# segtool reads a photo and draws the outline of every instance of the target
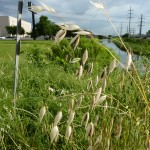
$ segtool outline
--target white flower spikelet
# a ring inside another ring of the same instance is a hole
[[[46,107],[44,106],[40,109],[39,116],[39,121],[41,122],[46,113]]]
[[[58,31],[55,37],[55,42],[58,43],[62,40],[63,40],[66,34],[66,30],[62,29]]]
[[[131,53],[128,52],[128,54],[126,66],[126,68],[127,72],[130,67],[132,62],[132,57]]]
[[[62,112],[60,110],[55,117],[54,122],[54,126],[57,126],[60,121],[62,118]]]
[[[95,94],[96,96],[95,101],[97,101],[100,97],[102,90],[102,88],[100,88],[96,90]]]
[[[52,13],[55,13],[55,10],[52,8],[41,2],[40,3],[43,7],[44,9]]]
[[[95,105],[98,105],[102,103],[106,100],[107,96],[108,95],[105,95],[101,96],[97,101],[96,99]]]
[[[59,134],[59,131],[58,126],[54,126],[51,131],[50,135],[51,143],[56,142],[58,138]]]
[[[75,114],[75,111],[71,110],[73,111],[70,111],[67,122],[68,126],[69,125],[73,122]]]
[[[83,35],[92,35],[92,33],[87,31],[81,30],[80,31],[74,32],[74,34]]]
[[[72,131],[72,130],[71,126],[67,126],[65,137],[67,141],[67,143],[71,135]]]
[[[116,59],[113,59],[109,67],[109,74],[113,72],[113,71],[116,66]]]
[[[89,123],[86,129],[86,137],[92,137],[94,133],[94,125],[91,121],[91,123]]]
[[[85,65],[85,64],[88,59],[88,53],[87,49],[86,49],[83,55],[82,60],[82,64]]]
[[[85,128],[87,126],[89,119],[89,112],[85,113],[82,119],[82,120],[81,124],[85,124]]]
[[[81,64],[78,71],[78,79],[80,79],[83,73],[83,66]]]
[[[73,24],[63,24],[65,25],[60,25],[61,28],[69,31],[78,30],[81,28],[77,25]]]
[[[100,9],[104,9],[104,4],[102,3],[98,3],[91,1],[90,2],[91,4]]]

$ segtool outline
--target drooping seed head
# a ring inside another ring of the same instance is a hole
[[[104,9],[104,4],[99,2],[99,3],[91,1],[90,2],[91,4],[100,9]]]
[[[100,134],[99,135],[96,139],[96,141],[94,145],[96,145],[100,144],[100,143],[102,140],[102,130],[100,130]]]
[[[61,42],[64,38],[67,32],[65,32],[67,31],[62,29],[58,31],[55,37],[55,43],[57,43]]]
[[[98,74],[95,79],[95,86],[97,86],[99,82],[99,79]]]
[[[87,73],[90,75],[92,74],[93,68],[93,63],[94,62],[90,63]]]
[[[77,103],[76,107],[79,108],[82,102],[83,98],[83,96],[81,96],[77,102]]]
[[[92,146],[89,146],[87,150],[93,150]]]
[[[83,66],[84,66],[88,58],[88,53],[87,48],[84,53],[82,58],[82,62]]]
[[[116,59],[113,59],[109,67],[109,74],[113,72],[113,71],[116,66]]]
[[[74,106],[74,99],[71,99],[70,106],[69,110],[70,108],[70,111],[73,110]]]
[[[105,95],[101,96],[95,103],[95,107],[96,106],[102,103],[106,100],[107,95]]]
[[[71,110],[73,111],[70,111],[67,122],[68,126],[73,122],[75,114],[75,111]]]
[[[39,3],[43,6],[44,9],[52,13],[55,13],[55,10],[52,8],[48,6],[42,2]]]
[[[126,69],[128,72],[129,67],[130,68],[132,61],[132,57],[131,53],[128,52],[128,55],[126,65]]]
[[[107,83],[106,78],[104,78],[102,85],[102,91],[105,92],[106,87]]]
[[[44,105],[40,110],[39,114],[39,118],[40,122],[41,122],[46,113],[46,107]]]
[[[74,24],[61,24],[63,25],[58,25],[63,29],[69,31],[79,30],[80,28],[78,25]]]
[[[80,79],[83,73],[83,66],[81,64],[78,71],[78,79]]]
[[[71,45],[74,47],[74,51],[76,49],[79,43],[80,39],[80,35],[77,34],[71,41],[70,44]]]
[[[57,126],[54,126],[51,131],[50,135],[51,143],[56,142],[58,138],[59,134],[59,130]]]
[[[88,81],[87,86],[87,90],[89,91],[92,86],[92,79]]]
[[[65,138],[67,141],[67,143],[69,139],[71,134],[72,130],[71,126],[67,126],[65,137]]]
[[[87,112],[87,114],[86,112],[82,118],[82,120],[81,124],[85,124],[85,128],[87,126],[89,119],[89,112]]]
[[[73,32],[74,34],[83,35],[92,35],[92,32],[85,31],[83,30],[79,30],[81,31]]]
[[[106,78],[107,72],[107,67],[104,67],[104,68],[101,74],[101,79],[102,79]]]
[[[57,126],[60,121],[62,118],[62,112],[60,110],[55,117],[54,122],[54,126]]]
[[[102,90],[102,88],[100,88],[96,90],[95,94],[96,96],[95,101],[97,101],[100,97]]]
[[[92,137],[94,133],[94,125],[91,121],[91,123],[89,123],[86,129],[86,137]]]

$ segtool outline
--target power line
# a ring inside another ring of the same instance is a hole
[[[139,32],[140,37],[142,33],[143,20],[143,14],[141,14],[140,23],[139,27],[140,25]]]
[[[131,28],[131,18],[134,18],[132,16],[133,12],[132,14],[133,9],[132,11],[131,7],[130,5],[129,16],[129,37],[131,33],[130,34],[131,30],[130,32]]]

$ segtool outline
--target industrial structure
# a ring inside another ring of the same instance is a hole
[[[6,36],[4,37],[11,36],[13,35],[8,34],[6,28],[6,26],[17,26],[17,18],[10,16],[0,16],[0,36]],[[21,24],[22,27],[25,31],[25,35],[23,36],[26,36],[26,33],[29,33],[33,30],[32,29],[31,23],[27,22],[23,20],[22,19]]]

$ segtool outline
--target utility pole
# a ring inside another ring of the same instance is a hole
[[[19,63],[20,47],[20,40],[21,42],[20,38],[21,24],[22,15],[23,5],[23,0],[19,0],[18,5],[18,11],[17,20],[17,24],[16,39],[16,48],[15,59],[15,63],[14,78],[14,108],[16,105],[17,94],[18,78],[18,73]]]
[[[129,36],[130,38],[131,30],[131,18],[134,18],[132,16],[133,12],[132,14],[133,9],[132,11],[131,7],[130,5],[129,15],[128,19],[129,17]]]
[[[140,37],[142,33],[143,20],[143,15],[141,14],[140,23],[139,27],[140,25],[139,32]]]
[[[127,31],[125,32],[129,33],[128,26],[127,27]]]
[[[30,2],[28,2],[28,9],[32,14],[32,27],[33,25],[32,29],[32,33],[31,37],[35,40],[36,40],[36,36],[35,27],[35,15],[36,13],[32,11],[31,10],[32,3]]]

